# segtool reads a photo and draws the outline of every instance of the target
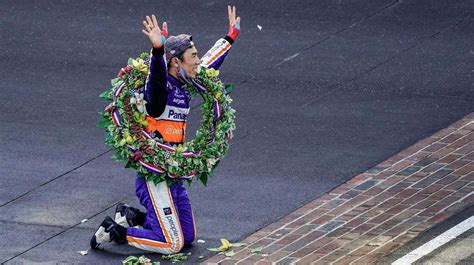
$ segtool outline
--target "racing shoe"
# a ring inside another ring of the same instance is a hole
[[[116,223],[124,227],[135,227],[133,226],[143,225],[146,214],[141,212],[137,209],[130,206],[124,203],[119,203],[116,207],[114,219]]]
[[[92,249],[96,249],[103,243],[110,242],[114,241],[118,243],[126,243],[126,228],[116,223],[111,217],[107,216],[101,224],[95,233],[91,238],[90,245]]]

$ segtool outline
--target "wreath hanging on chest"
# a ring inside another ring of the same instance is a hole
[[[147,124],[145,110],[146,102],[143,97],[145,81],[148,74],[148,65],[150,58],[149,53],[143,53],[137,58],[128,60],[128,65],[120,70],[117,78],[111,80],[111,87],[100,95],[109,105],[100,113],[101,119],[98,126],[106,130],[105,143],[111,146],[116,160],[125,163],[125,168],[133,168],[137,170],[138,176],[157,183],[165,181],[170,185],[177,181],[198,179],[206,186],[208,179],[220,161],[228,151],[230,138],[235,127],[234,117],[235,110],[230,107],[232,100],[229,95],[233,86],[223,84],[218,77],[219,71],[202,67],[194,80],[184,87],[193,98],[200,94],[203,100],[201,107],[202,115],[201,124],[193,140],[179,145],[170,145],[160,139],[152,138],[146,131]]]

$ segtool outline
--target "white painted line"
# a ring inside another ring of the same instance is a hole
[[[299,53],[295,53],[297,54],[294,54],[284,59],[284,60],[277,64],[278,67],[280,65],[295,58],[301,54]]]
[[[300,53],[297,53],[284,59],[285,62],[293,59],[300,55]]]
[[[472,216],[455,226],[428,242],[409,253],[392,263],[392,265],[402,265],[411,264],[436,249],[454,239],[466,231],[474,227],[474,216]]]

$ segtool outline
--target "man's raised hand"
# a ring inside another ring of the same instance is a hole
[[[236,10],[235,6],[228,6],[228,10],[229,26],[229,30],[227,36],[228,36],[234,40],[235,40],[240,33],[240,17],[236,17]]]
[[[156,15],[152,15],[150,19],[150,16],[146,16],[146,21],[144,20],[143,22],[144,28],[142,31],[149,39],[152,44],[153,48],[159,48],[163,47],[165,40],[168,36],[167,22],[163,22],[161,30],[160,28],[157,20],[155,16]]]

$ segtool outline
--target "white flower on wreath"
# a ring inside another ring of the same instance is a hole
[[[169,158],[165,161],[170,165],[176,167],[180,166],[179,165],[179,163],[173,159],[171,158]]]
[[[215,164],[216,164],[217,160],[218,159],[213,159],[211,158],[207,160],[207,168],[209,172],[210,172]]]
[[[145,106],[147,103],[146,99],[145,101],[144,98],[144,94],[142,93],[134,93],[135,97],[130,99],[130,104],[135,104],[139,112],[143,114],[145,113]]]

